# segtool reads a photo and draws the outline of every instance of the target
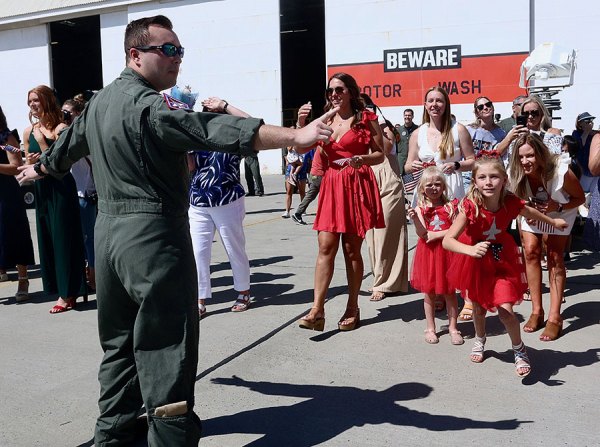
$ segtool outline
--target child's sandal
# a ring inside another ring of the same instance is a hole
[[[424,331],[425,335],[425,341],[429,344],[436,344],[440,341],[434,329],[427,329]]]
[[[477,337],[476,335],[474,342],[470,355],[470,360],[475,363],[482,363],[484,359],[484,352],[486,340],[486,337]]]
[[[515,359],[515,372],[519,377],[523,378],[530,374],[531,370],[530,360],[529,360],[524,343],[523,342],[518,346],[513,346],[513,348]]]

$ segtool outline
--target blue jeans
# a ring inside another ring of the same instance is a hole
[[[94,229],[97,211],[97,206],[85,199],[80,197],[79,199],[80,211],[80,218],[83,236],[86,258],[89,267],[93,269],[95,265],[94,258],[95,260],[94,249]]]

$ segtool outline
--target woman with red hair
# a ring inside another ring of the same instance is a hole
[[[49,294],[59,294],[58,300],[49,313],[60,313],[74,308],[77,297],[82,295],[87,302],[87,292],[85,286],[85,268],[83,238],[80,223],[77,192],[73,176],[69,173],[59,180],[48,175],[34,183],[39,253],[44,291]],[[41,153],[49,148],[66,125],[63,121],[63,116],[52,89],[41,84],[28,92],[29,119],[31,124],[24,132],[24,141],[27,163],[34,164],[38,161]]]

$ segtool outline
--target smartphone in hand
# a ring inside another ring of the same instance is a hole
[[[516,118],[516,124],[519,125],[526,126],[527,122],[527,117],[524,115],[518,115]]]

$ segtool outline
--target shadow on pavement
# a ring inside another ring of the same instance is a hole
[[[318,445],[334,438],[349,429],[366,425],[389,424],[415,427],[437,432],[471,429],[515,430],[523,424],[531,422],[512,419],[497,421],[482,421],[448,415],[437,415],[409,409],[398,404],[399,401],[408,401],[427,398],[434,389],[424,383],[401,383],[381,391],[340,386],[300,385],[281,383],[247,381],[235,376],[231,378],[219,378],[211,380],[215,384],[244,387],[265,395],[294,397],[306,399],[294,405],[264,408],[239,412],[235,414],[213,418],[203,421],[203,436],[213,436],[234,433],[243,433],[264,435],[246,446],[275,446],[298,447]]]

